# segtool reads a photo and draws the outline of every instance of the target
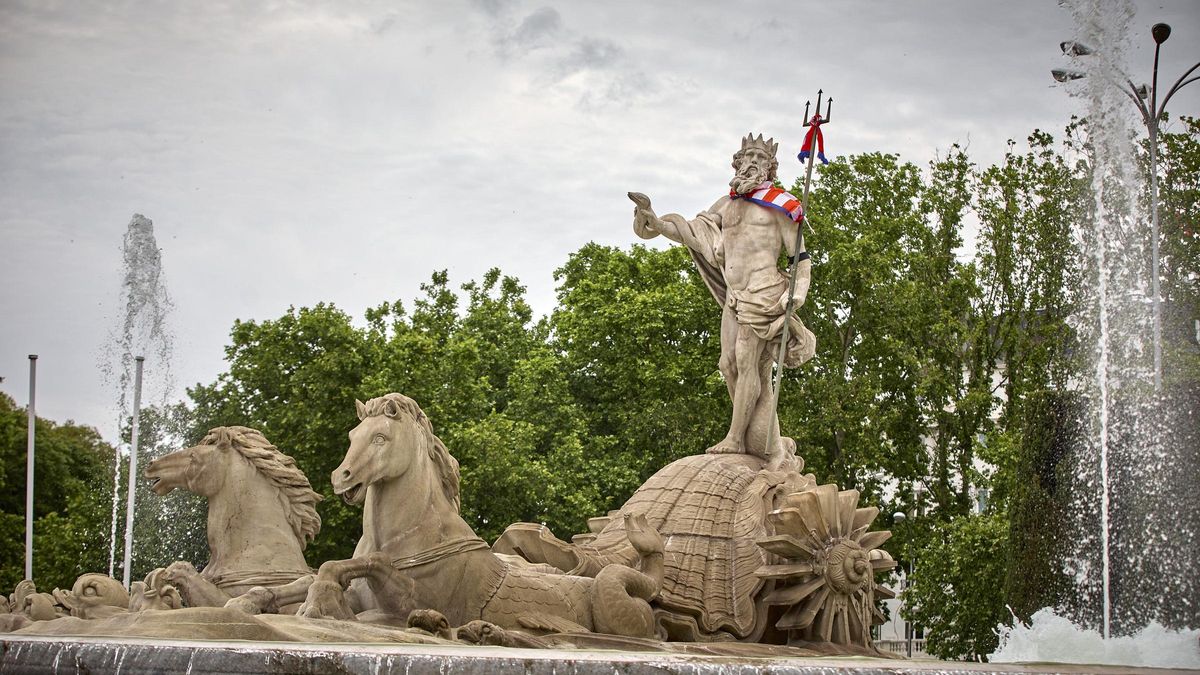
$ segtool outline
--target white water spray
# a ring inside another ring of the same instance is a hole
[[[1001,649],[990,656],[990,661],[998,662],[1104,664],[1164,668],[1200,668],[1200,650],[1196,647],[1200,634],[1200,630],[1172,631],[1153,621],[1136,634],[1106,639],[1098,631],[1085,629],[1056,614],[1048,608],[1035,612],[1028,626],[1014,619],[1014,627],[1000,626]]]
[[[155,238],[152,220],[135,213],[129,224],[123,240],[122,252],[124,269],[120,298],[123,313],[117,327],[113,330],[100,367],[107,385],[115,389],[119,430],[130,420],[132,389],[136,355],[146,355],[147,390],[157,394],[156,401],[165,402],[172,388],[171,365],[173,338],[167,320],[173,305],[166,289],[162,272],[161,253]],[[114,481],[110,538],[109,576],[114,576],[117,547],[117,527],[121,497],[120,481],[122,460],[119,455],[114,466]]]
[[[1195,533],[1188,528],[1195,519],[1179,510],[1191,485],[1179,446],[1177,406],[1166,406],[1153,390],[1152,358],[1147,344],[1152,324],[1147,292],[1150,245],[1149,212],[1143,213],[1138,201],[1142,187],[1133,150],[1141,135],[1132,132],[1135,108],[1127,98],[1124,54],[1134,9],[1128,0],[1062,0],[1078,25],[1077,39],[1095,50],[1072,64],[1086,69],[1087,78],[1070,90],[1087,103],[1087,132],[1093,201],[1088,213],[1079,215],[1078,241],[1090,282],[1083,309],[1071,323],[1084,345],[1091,344],[1091,379],[1080,383],[1090,408],[1086,425],[1091,437],[1075,451],[1080,461],[1074,489],[1075,548],[1064,552],[1064,559],[1077,587],[1057,614],[1048,607],[1036,613],[1029,625],[1000,626],[1000,646],[989,658],[998,662],[1062,662],[1187,667],[1200,666],[1195,613],[1189,609],[1194,592]],[[1190,626],[1193,630],[1169,631],[1161,623]]]

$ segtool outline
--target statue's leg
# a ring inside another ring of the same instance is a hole
[[[772,461],[780,455],[781,451],[778,420],[773,418],[774,400],[773,391],[771,387],[773,367],[776,355],[773,349],[764,348],[755,371],[759,384],[760,393],[751,413],[745,437],[746,441],[745,452]]]
[[[736,319],[736,313],[727,303],[722,310],[720,342],[721,348],[721,355],[719,361],[719,370],[726,382],[731,401],[736,399],[735,392],[738,374],[736,354],[737,354],[736,346],[739,326]]]
[[[203,577],[192,564],[186,561],[176,561],[167,567],[162,575],[165,581],[177,589],[186,607],[222,607],[230,599],[229,595]]]
[[[255,587],[243,594],[228,601],[224,607],[238,609],[249,614],[270,613],[281,613],[280,609],[289,605],[300,603],[306,599],[308,592],[316,577],[312,574],[303,576],[292,582],[281,586],[271,587]]]
[[[761,338],[748,326],[739,326],[735,347],[736,368],[739,374],[734,388],[731,424],[727,436],[718,444],[707,451],[711,453],[745,453],[745,437],[751,415],[758,401],[762,386],[757,374],[760,358],[765,347],[765,341]]]
[[[366,576],[371,567],[372,563],[368,556],[339,561],[329,561],[321,565],[316,578],[309,588],[304,602],[297,611],[297,615],[309,618],[325,618],[349,620],[355,619],[355,614],[348,601],[344,592],[351,580]]]
[[[410,576],[392,567],[391,557],[381,552],[376,552],[367,556],[368,566],[365,577],[370,590],[376,601],[378,611],[404,621],[413,610],[419,608],[414,606],[414,597],[415,583]]]

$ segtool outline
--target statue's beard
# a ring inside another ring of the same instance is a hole
[[[730,187],[738,194],[745,194],[752,191],[767,179],[765,171],[757,170],[752,167],[747,168],[739,171],[729,183]]]

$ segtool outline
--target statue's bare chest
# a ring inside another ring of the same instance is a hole
[[[727,250],[731,247],[740,248],[749,245],[756,249],[762,247],[773,248],[772,254],[777,252],[781,244],[779,216],[770,209],[745,200],[735,200],[727,198],[718,203],[713,210],[721,215],[722,236]]]

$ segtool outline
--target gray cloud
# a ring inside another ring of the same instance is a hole
[[[655,88],[654,78],[628,61],[624,48],[613,39],[580,32],[565,24],[559,9],[543,5],[526,14],[511,29],[512,7],[502,11],[486,11],[492,21],[493,41],[496,55],[503,60],[522,60],[536,75],[533,86],[539,88],[552,88],[571,92],[579,109],[594,109],[611,104],[624,105],[643,97]],[[564,86],[564,80],[583,75],[582,81]]]
[[[572,51],[561,63],[569,71],[584,69],[611,68],[619,62],[623,52],[622,48],[611,40],[586,37],[577,42]]]
[[[509,37],[507,41],[521,49],[527,50],[548,46],[556,35],[561,31],[562,25],[561,17],[558,11],[551,7],[540,7],[525,17]]]
[[[396,25],[400,18],[400,13],[395,11],[389,11],[371,23],[370,30],[377,35],[381,35],[387,32]]]
[[[486,14],[492,16],[499,16],[508,12],[519,3],[515,0],[470,0],[470,4],[474,6]]]

